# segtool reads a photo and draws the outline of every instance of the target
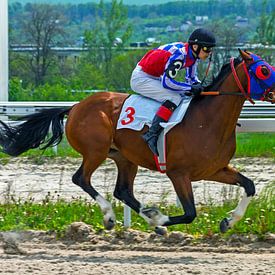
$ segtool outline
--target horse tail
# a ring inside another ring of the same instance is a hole
[[[62,139],[64,131],[64,125],[63,121],[65,116],[71,111],[71,107],[67,108],[58,108],[42,109],[36,113],[25,116],[18,120],[25,122],[13,126],[5,124],[4,122],[0,120],[0,144],[2,147],[2,152],[12,156],[17,156],[30,149],[40,147],[41,150],[48,148],[46,147],[54,146],[60,143]],[[50,132],[50,135],[47,134]]]

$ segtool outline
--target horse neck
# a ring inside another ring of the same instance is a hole
[[[220,96],[221,104],[223,105],[224,109],[227,114],[231,119],[232,120],[236,122],[240,115],[243,106],[245,101],[246,100],[244,96],[235,95],[237,96],[232,95],[234,96]],[[233,92],[240,93],[240,89],[237,84],[232,72],[231,72],[229,76],[227,78],[222,84],[219,89],[222,92],[230,92],[235,93]],[[247,90],[247,78],[245,73],[243,67],[242,63],[237,66],[236,71],[238,77],[241,84],[245,91]]]
[[[224,95],[220,96],[214,96],[214,98],[210,96],[204,99],[206,99],[205,105],[208,110],[206,113],[209,113],[212,118],[214,117],[215,125],[217,128],[218,126],[222,133],[223,131],[223,135],[232,135],[232,132],[235,132],[236,125],[242,109],[243,105],[245,101],[245,97],[237,95]],[[241,92],[236,82],[232,73],[231,72],[228,76],[220,86],[218,90],[224,92]],[[241,64],[239,64],[236,69],[237,74],[240,81],[246,91],[247,85],[247,79]]]

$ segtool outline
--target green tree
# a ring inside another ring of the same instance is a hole
[[[64,30],[60,23],[60,14],[55,11],[54,7],[49,5],[43,4],[41,5],[35,4],[31,5],[30,12],[26,15],[27,17],[22,21],[23,27],[23,31],[24,35],[26,35],[28,43],[33,44],[34,50],[29,61],[29,68],[32,73],[34,77],[34,81],[36,86],[44,84],[47,73],[50,66],[54,63],[55,59],[51,47],[56,44],[56,40],[59,35],[64,35]]]
[[[110,68],[113,57],[124,47],[125,43],[131,35],[131,27],[127,20],[127,10],[121,1],[114,0],[109,4],[104,4],[104,0],[101,0],[98,7],[95,25],[93,29],[85,32],[85,39],[87,46],[89,50],[88,57],[91,62],[105,72],[108,75],[110,71]]]
[[[109,80],[110,84],[115,90],[123,92],[125,91],[126,92],[131,90],[130,85],[130,80],[132,72],[135,67],[137,63],[142,57],[145,54],[146,50],[142,49],[138,50],[125,52],[115,57],[112,61],[112,65],[110,69]]]
[[[71,79],[68,79],[68,83],[69,85],[72,89],[81,90],[102,90],[106,89],[107,84],[106,86],[107,81],[103,73],[94,65],[86,61],[85,58],[81,58],[81,59],[74,72],[74,74]]]
[[[68,86],[60,84],[51,85],[47,84],[35,88],[31,87],[22,88],[21,81],[17,78],[12,78],[9,83],[10,99],[12,101],[78,101],[85,98],[90,94],[83,91],[74,91],[68,88]]]
[[[14,77],[20,79],[21,82],[24,87],[29,84],[33,83],[32,74],[30,73],[29,64],[29,58],[30,58],[28,54],[22,54],[10,51],[9,58],[9,74],[10,78]]]
[[[230,57],[239,55],[236,48],[235,53],[232,48],[236,46],[237,43],[241,42],[240,39],[246,34],[247,30],[246,28],[237,28],[235,25],[235,18],[230,19],[221,19],[213,21],[207,28],[211,29],[215,33],[218,46],[224,46],[221,50],[214,49],[213,54],[213,61],[212,72],[215,74],[219,72],[222,65],[230,61]],[[204,63],[199,65],[202,67],[208,65]],[[205,70],[200,70],[203,71]]]
[[[274,27],[275,23],[275,8],[269,15],[266,11],[267,1],[265,0],[263,2],[262,9],[262,13],[261,15],[259,24],[257,28],[256,33],[254,40],[259,43],[266,44],[275,44],[275,31]]]

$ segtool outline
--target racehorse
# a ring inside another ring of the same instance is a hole
[[[182,122],[175,126],[167,135],[167,162],[166,173],[172,183],[185,213],[179,216],[165,216],[156,207],[145,207],[134,197],[133,186],[138,166],[142,166],[152,170],[158,170],[151,151],[141,137],[141,131],[135,131],[128,129],[116,129],[118,118],[123,104],[128,95],[119,93],[109,92],[98,93],[90,96],[69,108],[58,108],[46,109],[22,118],[23,122],[16,126],[9,126],[0,120],[0,143],[3,152],[13,156],[17,156],[33,147],[43,149],[59,143],[63,135],[63,118],[68,115],[65,129],[67,138],[70,145],[83,156],[82,164],[73,176],[72,181],[90,195],[99,205],[104,215],[103,221],[106,229],[111,229],[115,224],[115,216],[111,204],[95,190],[90,181],[92,174],[106,158],[110,158],[116,162],[118,172],[114,195],[118,199],[124,202],[146,220],[150,225],[154,226],[157,233],[164,234],[170,225],[191,223],[196,218],[196,212],[191,181],[210,180],[243,187],[245,191],[243,196],[236,208],[231,212],[230,216],[223,219],[220,224],[220,230],[224,232],[233,226],[244,214],[249,203],[255,192],[254,182],[228,165],[234,154],[236,146],[235,130],[238,118],[245,100],[262,99],[275,104],[275,69],[255,54],[240,50],[240,58],[231,58],[231,62],[223,66],[220,72],[210,85],[206,87],[204,95],[210,94],[214,96],[202,96],[197,99],[193,99]],[[52,137],[46,137],[51,126]]]

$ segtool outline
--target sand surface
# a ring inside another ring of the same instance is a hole
[[[257,274],[268,275],[275,274],[275,253],[274,249],[275,237],[270,233],[264,242],[259,240],[254,236],[232,236],[226,240],[222,239],[218,236],[213,236],[208,240],[199,243],[191,236],[178,232],[173,232],[166,236],[162,236],[130,230],[123,232],[109,232],[95,233],[84,223],[74,223],[69,228],[66,235],[61,239],[56,239],[53,234],[37,231],[15,232],[8,232],[2,233],[0,244],[0,274],[7,274],[95,274],[102,275],[108,274],[115,275],[128,274],[134,275],[147,274],[151,275],[168,274],[212,274],[216,275],[227,274]]]
[[[254,236],[231,236],[228,240],[217,235],[201,242],[181,232],[173,232],[165,236],[159,236],[154,233],[143,233],[129,229],[125,232],[105,231],[96,234],[87,224],[75,223],[70,226],[62,239],[57,239],[53,233],[36,231],[0,232],[0,274],[16,274],[20,275],[29,274],[83,274],[139,275],[146,274],[150,275],[175,274],[209,274],[213,275],[230,274],[259,274],[266,275],[275,274],[275,238],[271,232],[263,241]],[[71,182],[71,177],[80,164],[81,159],[43,159],[35,162],[25,158],[14,158],[7,161],[2,160],[0,167],[0,201],[10,200],[11,195],[16,198],[41,200],[48,194],[54,198],[61,197],[69,200],[73,197],[88,197],[82,190]],[[176,197],[171,184],[166,176],[140,168],[135,183],[135,195],[143,202],[156,204],[160,202],[175,203]],[[274,185],[275,165],[272,159],[246,158],[233,160],[232,164],[248,177],[255,181],[258,195],[266,185]],[[210,202],[219,203],[225,200],[237,197],[243,192],[239,188],[211,182],[193,182],[193,189],[197,204],[205,204]],[[103,195],[112,194],[116,179],[116,169],[113,163],[108,161],[97,170],[92,179],[94,187]]]
[[[89,198],[89,196],[71,181],[72,176],[81,164],[81,159],[67,158],[38,159],[35,161],[24,158],[12,158],[7,161],[1,160],[0,165],[0,202],[11,195],[25,199],[31,197],[36,200],[42,200],[49,193],[54,197],[59,196],[68,200],[74,197],[78,197]],[[168,203],[176,203],[176,196],[173,187],[167,176],[157,172],[153,172],[143,168],[139,168],[135,181],[134,191],[136,196],[142,203],[146,204],[163,202]],[[240,158],[232,160],[232,165],[237,168],[246,176],[253,180],[256,186],[257,195],[265,186],[275,183],[275,160],[264,158]],[[219,183],[203,181],[199,181],[192,184],[196,204],[218,203],[238,197],[243,193],[243,189],[236,186],[231,186]],[[100,166],[92,176],[92,184],[96,190],[105,196],[113,193],[116,180],[117,172],[115,164],[111,161],[107,161],[106,163]]]

